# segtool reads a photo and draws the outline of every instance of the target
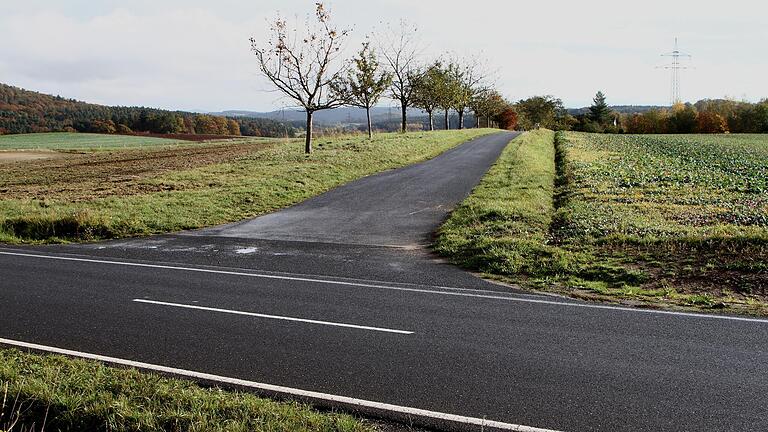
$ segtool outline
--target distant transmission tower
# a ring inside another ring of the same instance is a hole
[[[690,68],[681,64],[681,58],[692,58],[691,55],[681,52],[678,47],[678,39],[675,38],[674,50],[670,53],[662,54],[663,57],[672,57],[672,63],[660,67],[672,71],[671,94],[671,106],[682,102],[680,87],[680,71],[686,69]]]

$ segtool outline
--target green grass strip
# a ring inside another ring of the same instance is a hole
[[[547,130],[538,130],[523,134],[508,145],[497,162],[486,175],[472,193],[453,213],[441,228],[434,247],[437,252],[452,259],[455,263],[480,272],[499,275],[538,275],[569,266],[569,255],[557,248],[546,245],[550,225],[555,211],[553,199],[556,178],[554,132]]]
[[[336,413],[323,413],[294,402],[276,402],[250,394],[203,387],[189,381],[168,378],[135,370],[109,367],[97,362],[66,358],[61,356],[29,354],[15,349],[0,349],[0,431],[56,430],[75,432],[84,431],[140,431],[144,432],[165,431],[374,431],[374,427],[348,415]]]

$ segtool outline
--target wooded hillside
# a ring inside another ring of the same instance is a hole
[[[254,136],[293,136],[296,129],[273,120],[253,118],[233,118],[177,111],[171,111],[141,107],[118,107],[98,105],[35,92],[0,83],[0,134],[10,134],[65,131],[130,134],[136,132],[144,132],[161,134],[245,135]]]

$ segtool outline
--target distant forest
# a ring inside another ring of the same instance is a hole
[[[569,110],[569,118],[565,120],[568,128],[579,131],[605,133],[651,134],[730,133],[768,133],[768,99],[755,103],[722,99],[705,99],[694,103],[678,103],[671,107],[634,107],[630,106],[610,107],[596,97],[595,104],[588,108]]]
[[[258,118],[226,117],[177,111],[171,111],[141,107],[117,107],[97,105],[26,90],[0,83],[0,135],[43,132],[87,132],[113,134],[153,133],[158,134],[189,134],[239,136],[281,136],[294,137],[297,131],[294,127],[274,120]]]

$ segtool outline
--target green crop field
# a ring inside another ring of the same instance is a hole
[[[768,136],[750,135],[700,136],[647,136],[588,135],[569,134],[566,149],[573,173],[575,198],[568,205],[570,225],[561,232],[568,238],[593,241],[599,239],[626,240],[637,242],[656,242],[677,241],[683,238],[697,239],[714,238],[751,238],[765,236],[768,220]]]
[[[63,133],[44,133],[9,135],[0,135],[0,150],[70,150],[134,148],[173,145],[185,143],[190,145],[189,141],[184,141],[161,138],[119,135],[113,135],[82,133]]]
[[[531,199],[511,213],[487,196],[499,197],[525,179],[514,173],[520,166],[531,172],[543,165],[531,165],[540,156],[553,152],[539,141],[524,151],[512,145],[499,162],[505,165],[495,167],[460,211],[443,228],[437,250],[474,269],[524,285],[589,298],[728,309],[756,313],[768,313],[768,135],[603,135],[579,133],[557,134],[556,155],[547,176],[539,176],[536,184],[523,186],[525,194],[511,200]],[[540,191],[553,190],[548,199],[555,207],[536,210],[535,201],[542,199],[527,192],[532,187]],[[471,224],[461,220],[460,214],[481,215]],[[549,219],[548,227],[541,225],[542,216]]]
[[[558,243],[564,248],[593,255],[595,262],[602,264],[578,276],[575,282],[599,293],[672,297],[678,294],[690,294],[685,301],[718,307],[767,299],[768,269],[768,136],[751,135],[697,136],[630,136],[574,134],[568,134],[565,146],[566,159],[571,175],[568,197],[559,212],[559,222],[553,232]]]

